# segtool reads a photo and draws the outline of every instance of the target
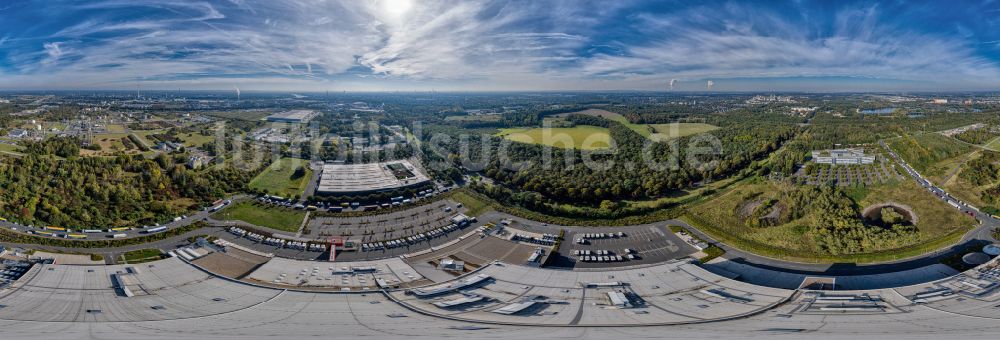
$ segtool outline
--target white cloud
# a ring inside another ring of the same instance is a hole
[[[42,45],[50,58],[57,59],[63,54],[58,42],[51,43],[47,42]]]
[[[995,84],[1000,77],[995,61],[980,57],[966,40],[917,32],[882,21],[878,7],[844,10],[831,17],[829,28],[821,29],[807,21],[793,20],[768,10],[733,3],[722,6],[698,6],[665,14],[633,13],[624,18],[620,11],[630,3],[625,1],[590,3],[571,1],[534,2],[418,1],[405,13],[388,13],[374,1],[277,1],[213,3],[203,2],[103,0],[67,5],[91,13],[47,36],[40,50],[11,50],[0,86],[22,85],[113,88],[132,85],[138,79],[168,87],[185,82],[202,86],[217,84],[229,89],[234,81],[240,86],[324,87],[342,83],[371,88],[402,86],[449,86],[459,89],[662,89],[674,79],[703,89],[704,80],[747,77],[830,76],[865,77]],[[614,28],[628,28],[624,41],[598,36]],[[116,14],[132,11],[153,14],[122,17]],[[16,39],[3,36],[0,46],[6,48]]]
[[[588,38],[564,32],[558,25],[541,32],[518,26],[527,18],[537,14],[538,7],[506,6],[499,9],[491,7],[489,3],[477,2],[462,2],[457,4],[430,6],[414,9],[413,17],[404,23],[383,27],[387,37],[383,46],[361,56],[360,62],[378,74],[421,79],[482,79],[504,74],[528,74],[542,72],[548,63],[571,60],[576,57],[574,50],[586,45]],[[489,15],[489,20],[483,20],[483,15]]]
[[[314,26],[320,26],[328,24],[334,21],[330,17],[324,16],[323,17],[317,18],[313,20],[310,24]]]
[[[978,56],[975,51],[960,40],[910,32],[896,27],[880,26],[877,11],[871,8],[866,10],[851,10],[842,12],[836,16],[837,28],[830,34],[817,36],[812,32],[804,32],[778,20],[769,21],[767,26],[756,22],[726,23],[727,29],[720,32],[702,22],[716,19],[703,13],[681,13],[673,17],[649,19],[646,24],[670,31],[661,39],[628,49],[628,56],[603,55],[587,60],[580,70],[592,76],[618,77],[702,79],[712,77],[752,77],[857,76],[914,80],[955,81],[996,79],[1000,74],[995,62]],[[771,20],[764,14],[760,20]],[[696,19],[683,19],[684,14]]]

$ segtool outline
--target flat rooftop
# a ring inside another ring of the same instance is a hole
[[[140,264],[103,266],[37,265],[11,287],[0,290],[0,325],[4,339],[76,338],[131,339],[203,338],[254,339],[329,337],[332,328],[341,336],[419,339],[462,338],[516,339],[521,338],[585,339],[634,338],[709,338],[770,339],[807,334],[810,339],[841,339],[846,336],[871,339],[970,337],[993,338],[997,332],[996,304],[1000,303],[1000,269],[995,262],[946,279],[912,286],[875,290],[822,292],[773,289],[727,279],[706,272],[691,262],[675,262],[645,267],[590,272],[531,268],[514,265],[489,265],[477,273],[492,276],[492,281],[463,291],[424,299],[390,290],[392,298],[380,293],[352,294],[275,289],[215,277],[175,258]],[[623,290],[642,299],[634,309],[605,308],[609,289]],[[122,298],[112,287],[110,274],[121,274],[136,296]],[[444,309],[433,304],[471,296],[479,296],[490,301]],[[525,300],[539,302],[532,307],[510,315],[489,312]],[[584,287],[586,283],[615,281],[628,284],[617,287]],[[640,326],[646,327],[588,327],[597,325]]]
[[[271,284],[301,287],[317,287],[347,290],[378,290],[377,280],[383,280],[387,285],[396,286],[405,283],[410,283],[424,279],[415,270],[399,258],[392,258],[370,261],[344,262],[322,262],[298,260],[275,257],[248,275],[249,279]]]
[[[568,325],[589,326],[678,324],[725,320],[741,316],[758,314],[773,308],[790,297],[795,291],[757,286],[729,280],[709,272],[688,261],[675,261],[649,266],[595,271],[555,270],[497,263],[486,265],[476,272],[454,280],[418,289],[435,292],[431,295],[407,294],[403,291],[390,292],[401,303],[428,313],[459,317],[464,320],[493,323],[513,323],[527,325]],[[471,294],[488,298],[488,302],[482,303],[474,308],[443,310],[434,303],[454,300]],[[643,301],[633,310],[626,310],[608,303],[608,293],[621,296],[632,295]],[[491,278],[475,285],[464,285],[463,281],[471,280],[479,277]],[[615,286],[600,286],[610,282],[616,282]]]
[[[273,121],[286,122],[291,121],[306,122],[311,119],[316,115],[315,111],[309,110],[293,110],[277,113],[276,113],[265,118],[269,121]]]
[[[355,194],[384,191],[413,186],[429,182],[429,178],[414,167],[409,161],[400,160],[388,162],[361,164],[330,164],[324,165],[317,192],[321,194]],[[398,168],[406,171],[393,171],[389,166]]]

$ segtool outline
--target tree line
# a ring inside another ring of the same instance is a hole
[[[32,148],[24,157],[7,157],[0,165],[0,187],[5,188],[0,194],[0,215],[25,223],[36,224],[51,224],[75,228],[101,228],[160,223],[193,208],[197,208],[223,197],[227,194],[244,190],[252,174],[230,167],[193,170],[185,166],[186,156],[160,154],[154,159],[148,159],[140,155],[119,154],[113,157],[70,157],[63,160],[54,158],[48,153],[35,153],[49,150]]]

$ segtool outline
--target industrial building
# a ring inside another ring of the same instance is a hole
[[[218,337],[219,333],[242,339],[327,337],[333,324],[339,333],[357,337],[387,334],[410,338],[567,338],[587,332],[589,338],[621,337],[621,332],[654,334],[658,338],[774,338],[777,333],[809,334],[810,339],[841,338],[845,335],[868,338],[934,337],[943,338],[961,336],[984,338],[996,333],[996,306],[1000,296],[1000,270],[995,260],[959,274],[930,282],[877,289],[842,291],[773,288],[734,280],[711,272],[691,261],[676,261],[648,266],[582,271],[554,270],[494,262],[468,274],[431,283],[411,281],[416,287],[391,288],[387,280],[419,280],[413,269],[398,258],[377,261],[349,262],[320,268],[315,262],[273,258],[244,280],[223,278],[201,266],[213,262],[181,256],[135,265],[68,265],[36,263],[0,291],[0,320],[4,339],[46,338],[38,329],[54,329],[64,338],[155,339],[179,336],[193,338]]]
[[[819,164],[848,165],[863,164],[872,164],[876,161],[876,156],[870,156],[866,155],[863,149],[833,149],[835,150],[813,151],[812,156],[813,161]]]
[[[8,133],[8,137],[17,139],[24,138],[28,136],[28,131],[23,129],[13,129]]]
[[[419,186],[430,182],[429,178],[414,167],[409,161],[402,160],[388,162],[360,164],[330,164],[324,165],[317,191],[319,195],[354,195],[389,191],[397,189]]]
[[[268,122],[289,123],[295,123],[299,124],[306,123],[315,117],[318,114],[314,111],[310,110],[292,110],[288,111],[274,114],[267,117],[266,119]]]

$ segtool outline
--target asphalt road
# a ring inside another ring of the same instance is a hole
[[[945,202],[953,201],[982,222],[980,226],[966,234],[957,245],[926,254],[901,260],[868,265],[859,265],[851,263],[818,264],[812,263],[800,263],[775,259],[749,253],[717,241],[683,221],[671,220],[633,227],[678,225],[684,227],[701,238],[724,249],[726,253],[723,258],[737,262],[774,270],[797,273],[835,276],[876,274],[906,270],[938,263],[942,259],[972,243],[987,242],[995,242],[991,234],[992,230],[1000,225],[1000,221],[987,214],[982,213],[959,201],[939,187],[935,186],[914,170],[884,143],[880,142],[917,183],[934,193]],[[518,228],[533,232],[556,234],[564,228],[571,235],[578,232],[595,231],[592,227],[556,226],[537,222],[498,212],[487,212],[479,217],[479,224],[504,219],[518,221]],[[112,249],[84,249],[34,246],[36,245],[9,245],[45,250],[114,254],[118,252],[153,247],[164,249],[173,249],[179,240],[183,240],[190,236],[207,233],[200,229],[185,234],[155,243]],[[206,219],[213,224],[221,222],[208,219],[210,213],[201,210],[183,221],[167,223],[169,229]],[[422,246],[431,247],[430,242],[405,249],[410,252],[420,251]],[[7,222],[0,222],[0,226],[7,227],[13,226]],[[244,198],[237,196],[232,201]],[[212,229],[214,233],[219,229]],[[139,236],[130,234],[130,237]]]
[[[71,232],[47,230],[42,226],[31,226],[15,223],[8,221],[0,221],[0,227],[23,233],[28,233],[40,231],[44,231],[51,232],[58,235],[75,234],[80,234],[87,235],[86,240],[96,240],[111,239],[114,234],[123,233],[127,235],[124,239],[144,236],[150,234],[146,231],[156,226],[150,226],[146,228],[134,227],[130,230],[124,231],[116,231],[108,232],[107,229],[101,229],[101,232],[93,233],[83,233],[77,230]],[[206,209],[191,213],[184,219],[177,221],[171,221],[159,225],[165,227],[169,230],[177,228],[184,227],[199,221],[205,221],[216,212],[211,212]],[[246,195],[237,195],[227,199],[234,202],[251,197]],[[228,205],[219,210],[221,211],[229,207]]]
[[[833,263],[822,264],[808,263],[802,263],[780,260],[749,253],[715,240],[706,234],[682,221],[664,221],[668,223],[684,227],[701,238],[727,251],[723,258],[733,261],[773,270],[796,273],[834,276],[865,275],[894,272],[918,268],[939,263],[943,259],[949,257],[955,252],[964,250],[968,245],[980,243],[992,243],[998,241],[992,238],[992,231],[1000,225],[1000,221],[987,214],[982,213],[959,201],[942,189],[934,185],[927,180],[904,161],[882,141],[880,143],[889,153],[919,185],[936,194],[938,198],[946,202],[953,201],[961,207],[963,212],[969,212],[982,223],[973,230],[965,234],[957,244],[932,252],[909,258],[873,264]]]
[[[976,208],[954,197],[941,188],[936,186],[920,174],[910,166],[892,150],[887,145],[883,140],[879,142],[889,153],[917,183],[936,195],[940,199],[946,203],[954,203],[958,205],[960,210],[971,215],[981,222],[980,227],[964,236],[963,241],[978,240],[990,242],[996,241],[991,237],[991,232],[995,227],[1000,226],[1000,221],[992,216],[981,212]]]
[[[0,242],[1,245],[7,248],[17,248],[30,249],[49,252],[92,254],[99,254],[103,255],[107,264],[115,264],[117,256],[122,253],[135,250],[156,248],[164,251],[168,251],[188,244],[187,240],[189,237],[201,235],[212,235],[222,228],[210,227],[192,230],[186,233],[161,240],[153,242],[122,247],[110,248],[76,248],[49,246],[34,244],[27,244]]]
[[[303,194],[302,198],[304,199],[315,195],[316,191],[318,187],[322,172],[323,166],[323,162],[310,162],[309,165],[312,171],[312,175]]]

